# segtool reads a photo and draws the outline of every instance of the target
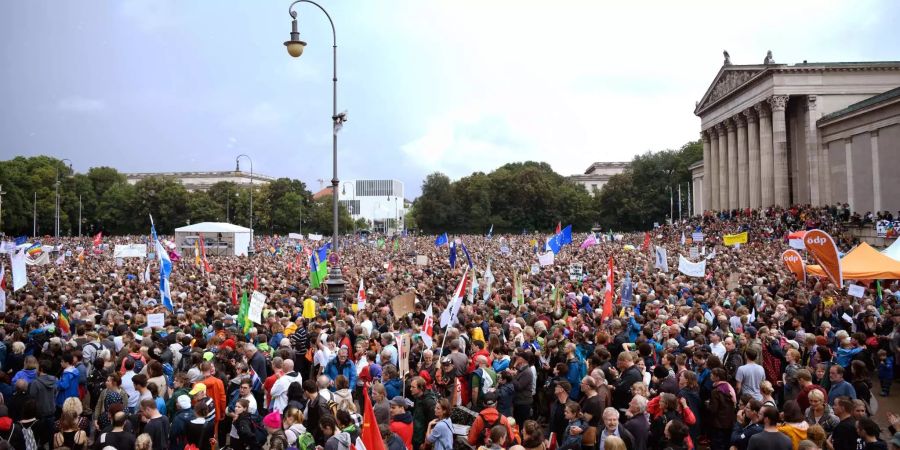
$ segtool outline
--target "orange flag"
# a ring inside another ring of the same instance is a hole
[[[841,263],[837,248],[831,236],[822,230],[815,229],[807,232],[803,239],[806,249],[820,265],[831,281],[835,284],[839,290],[842,286],[842,276]]]
[[[797,250],[789,249],[782,254],[782,260],[791,272],[796,276],[798,281],[806,281],[806,273],[805,264],[802,257]]]
[[[602,321],[612,316],[614,282],[614,261],[611,256],[608,261],[608,267],[606,289],[602,315]]]
[[[356,446],[356,450],[386,450],[384,445],[371,401],[368,394],[368,385],[363,389],[364,395],[364,414],[362,424],[362,429],[357,439]]]

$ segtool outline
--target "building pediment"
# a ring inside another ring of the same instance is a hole
[[[703,110],[758,78],[767,68],[772,66],[760,65],[762,66],[723,66],[709,87],[701,100],[697,104],[694,112],[697,116]]]

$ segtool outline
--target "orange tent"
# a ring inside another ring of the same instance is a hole
[[[845,280],[900,279],[900,261],[895,260],[877,251],[866,243],[862,243],[844,256],[841,260],[842,273]],[[827,276],[819,265],[807,265],[807,271],[810,275],[822,277]]]

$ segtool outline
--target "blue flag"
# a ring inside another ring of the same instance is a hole
[[[169,277],[172,270],[172,263],[169,257],[168,252],[164,249],[157,236],[153,222],[152,217],[150,215],[151,227],[151,235],[155,245],[155,250],[159,263],[159,284],[160,296],[163,304],[170,312],[174,312],[174,309],[171,297],[171,293]]]
[[[490,228],[487,234],[487,238],[490,239],[492,237],[493,225],[492,223],[490,227]]]
[[[558,254],[561,249],[563,245],[569,244],[572,242],[571,229],[571,225],[568,225],[557,234],[548,239],[546,246],[547,249],[551,250],[554,254]]]
[[[20,236],[15,239],[15,245],[18,246],[23,244],[27,242],[27,236]]]
[[[451,268],[455,268],[456,260],[456,247],[455,242],[451,241],[449,247],[450,252],[449,256],[449,260]]]
[[[467,259],[468,265],[470,269],[473,268],[473,263],[469,253],[466,248],[465,244],[461,244],[462,249]]]
[[[623,306],[630,306],[633,299],[633,285],[631,280],[630,273],[626,273],[625,281],[624,281],[622,289],[621,296]]]
[[[447,233],[443,233],[443,234],[437,237],[435,241],[435,246],[441,246],[447,244],[449,240],[448,237]]]

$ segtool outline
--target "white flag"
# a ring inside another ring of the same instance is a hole
[[[684,231],[683,230],[681,237],[681,242],[680,240],[681,245],[685,245],[686,243],[686,239]]]
[[[12,264],[13,286],[13,292],[17,291],[27,284],[26,261],[26,257],[24,248],[15,254],[10,254]]]
[[[440,320],[440,327],[445,328],[456,323],[458,319],[458,313],[461,306],[463,296],[465,295],[465,290],[468,274],[468,267],[466,267],[465,272],[461,279],[447,308],[442,313]]]
[[[679,264],[678,271],[688,276],[701,278],[705,276],[705,271],[706,261],[704,260],[698,263],[694,263],[683,257],[683,255],[679,255]]]
[[[360,283],[357,298],[357,306],[358,310],[363,310],[366,305],[366,294],[364,286],[364,280],[361,276]]]
[[[655,264],[655,268],[659,269],[667,274],[668,270],[667,252],[665,248],[656,245],[655,250],[656,259]]]
[[[6,297],[5,274],[5,265],[0,265],[0,313],[5,312],[6,310]]]
[[[426,311],[425,316],[424,322],[421,331],[420,336],[423,342],[428,349],[432,348],[433,344],[433,325],[434,327],[433,309],[432,304],[430,304]]]
[[[551,251],[547,251],[549,252],[539,255],[539,263],[542,267],[545,266],[552,265],[554,262],[554,253]]]
[[[145,282],[150,282],[150,265],[148,264],[143,274],[142,275],[142,281]]]
[[[489,259],[487,268],[485,272],[484,277],[486,285],[482,297],[485,302],[490,298],[491,293],[492,285],[495,280],[491,270],[491,259]]]

